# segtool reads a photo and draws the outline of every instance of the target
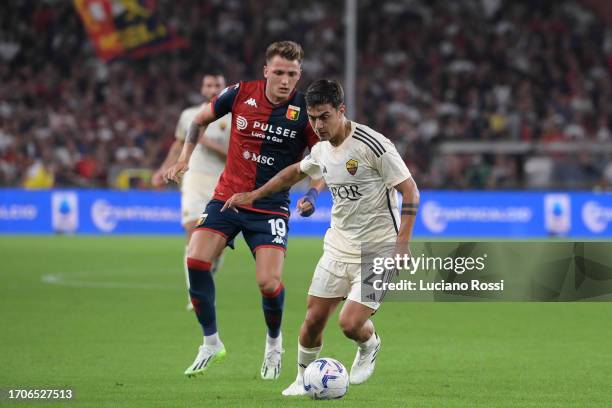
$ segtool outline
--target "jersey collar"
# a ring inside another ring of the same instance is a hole
[[[341,148],[347,143],[350,138],[352,138],[355,132],[356,126],[356,122],[349,120],[348,120],[350,124],[351,128],[350,132],[340,145],[336,146],[334,146],[330,143],[329,142],[330,146],[334,149],[338,149]]]

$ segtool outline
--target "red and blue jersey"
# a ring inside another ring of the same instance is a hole
[[[311,147],[318,142],[318,138],[311,127],[307,118],[305,98],[302,93],[294,91],[287,101],[277,105],[272,104],[265,95],[266,80],[258,80],[235,84],[225,89],[210,101],[217,119],[231,112],[232,116],[231,133],[226,165],[217,185],[213,198],[224,202],[235,193],[255,190],[264,184],[280,171],[302,159],[305,149]],[[285,190],[256,201],[248,209],[260,212],[287,215],[289,211],[289,190]]]

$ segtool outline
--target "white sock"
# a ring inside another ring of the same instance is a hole
[[[369,339],[362,343],[358,342],[357,341],[359,348],[363,351],[364,351],[371,348],[375,346],[376,342],[376,336],[375,331],[373,325],[370,320],[370,324],[372,325],[373,332]]]
[[[221,344],[221,341],[219,337],[218,332],[216,332],[212,335],[206,336],[204,336],[204,344],[210,346],[216,346]]]
[[[301,345],[298,339],[298,355],[297,359],[298,365],[298,371],[296,379],[298,381],[303,382],[303,375],[305,370],[307,366],[318,358],[320,353],[322,349],[322,345],[318,347],[310,348],[306,348]]]
[[[280,334],[275,338],[270,337],[270,336],[271,335],[267,334],[266,341],[268,346],[271,347],[282,347],[282,333],[278,333]]]

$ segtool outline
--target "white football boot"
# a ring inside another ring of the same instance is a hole
[[[188,367],[184,373],[186,376],[191,377],[197,376],[203,373],[207,370],[209,366],[222,360],[226,355],[226,351],[224,345],[220,343],[214,346],[206,345],[202,345],[199,347],[199,351],[193,363]]]
[[[376,362],[376,358],[381,346],[381,340],[375,331],[375,344],[364,350],[359,347],[355,358],[351,368],[349,380],[351,384],[360,384],[364,382],[373,374]]]
[[[271,345],[269,341],[267,340],[260,374],[262,379],[267,380],[276,380],[280,376],[281,368],[282,353],[284,353],[282,346],[282,334],[280,333],[275,345]]]
[[[282,395],[285,396],[299,396],[306,395],[307,391],[305,390],[302,376],[301,376],[297,379],[290,385],[284,390],[282,391]]]

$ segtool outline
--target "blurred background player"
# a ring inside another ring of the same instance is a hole
[[[188,244],[197,221],[206,205],[212,198],[218,179],[224,168],[229,143],[231,123],[231,114],[227,114],[213,122],[207,127],[205,135],[200,135],[198,142],[189,161],[188,169],[182,178],[181,187],[181,221],[186,234],[186,240]],[[163,173],[177,161],[183,146],[190,125],[199,110],[224,88],[226,84],[224,76],[216,73],[207,73],[202,78],[200,93],[204,99],[202,104],[185,109],[181,114],[175,132],[175,140],[171,146],[164,161],[152,178],[152,183],[156,188],[164,184]],[[187,247],[185,248],[184,267],[186,283],[189,289],[189,276],[187,266]],[[213,264],[211,272],[215,273],[222,263],[222,254]],[[189,300],[186,308],[191,311],[194,307]]]
[[[347,299],[339,315],[340,326],[347,337],[357,342],[358,348],[350,373],[350,383],[355,384],[363,383],[372,375],[381,343],[370,318],[380,305],[380,299],[365,301],[361,297],[362,242],[382,243],[395,239],[395,252],[400,255],[407,254],[419,200],[419,192],[410,172],[391,141],[371,128],[346,119],[343,90],[338,82],[322,79],[309,86],[306,97],[309,121],[321,140],[302,161],[287,168],[257,190],[247,193],[236,194],[225,203],[225,208],[248,205],[278,191],[285,190],[308,175],[315,179],[324,178],[332,194],[333,201],[331,226],[324,237],[324,253],[317,264],[308,294],[306,317],[301,327],[298,348],[298,372],[296,380],[282,394],[288,396],[306,394],[302,376],[308,364],[317,359],[322,347],[322,334],[329,317],[342,300]],[[403,194],[401,218],[398,225],[398,206],[396,190]]]
[[[289,195],[288,189],[232,211],[221,212],[224,202],[236,192],[252,190],[262,185],[283,169],[301,160],[306,149],[319,142],[307,119],[304,95],[295,89],[300,78],[303,53],[301,45],[291,41],[273,42],[266,50],[266,60],[263,70],[265,80],[241,82],[225,89],[199,112],[191,125],[178,161],[163,175],[167,179],[179,181],[189,161],[200,131],[217,118],[231,112],[233,116],[227,162],[211,200],[189,243],[187,264],[189,269],[190,293],[195,312],[204,332],[204,342],[191,366],[184,373],[189,376],[200,374],[212,363],[224,357],[226,352],[217,332],[215,304],[215,287],[211,271],[212,265],[226,245],[231,246],[236,235],[241,231],[255,259],[257,282],[261,292],[264,317],[268,329],[261,373],[262,379],[277,379],[280,374],[282,347],[281,325],[285,291],[281,279],[288,236]],[[318,189],[324,183],[315,183]]]

